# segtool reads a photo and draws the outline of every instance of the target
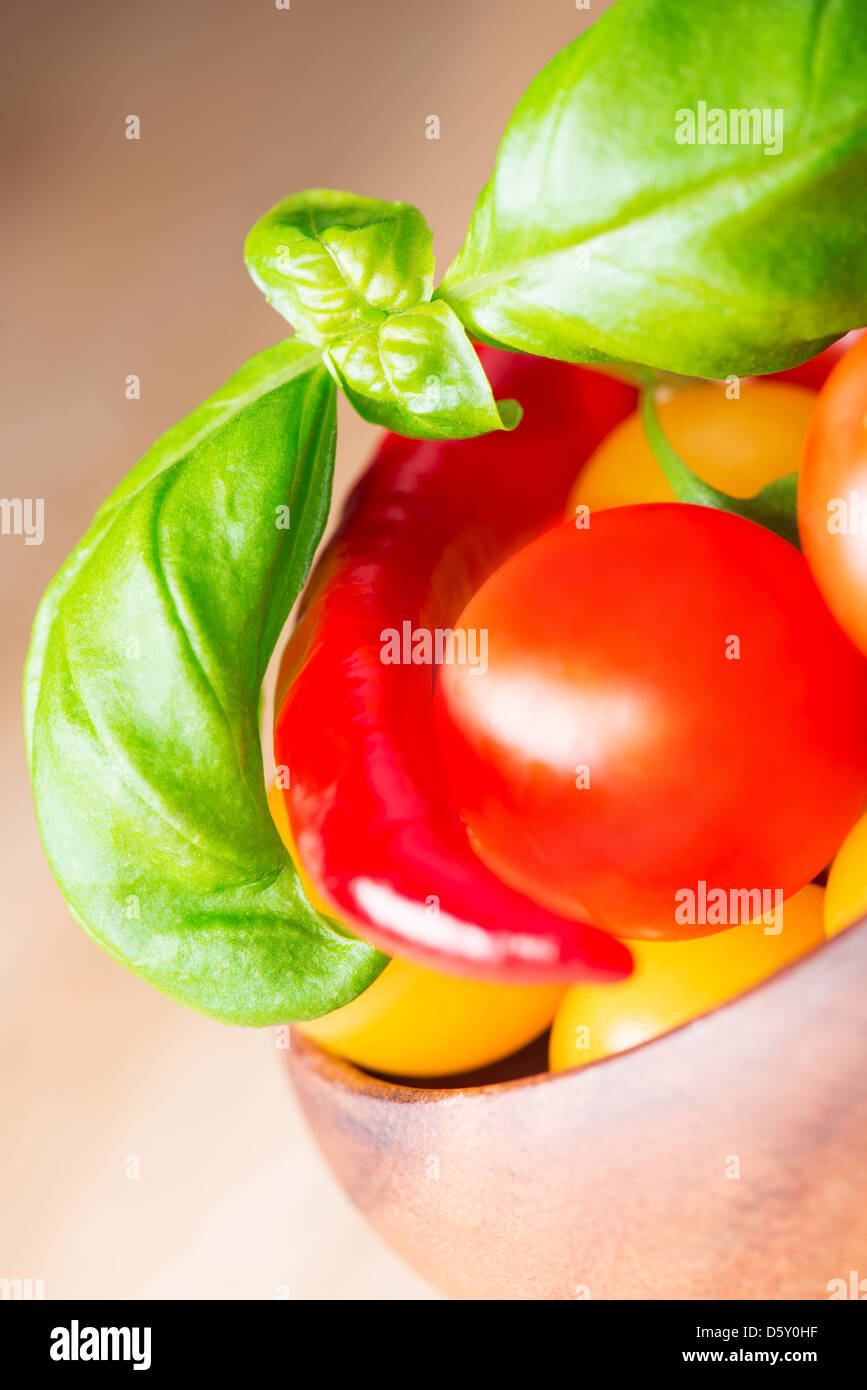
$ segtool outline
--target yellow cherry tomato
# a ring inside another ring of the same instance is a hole
[[[283,791],[275,781],[268,790],[268,802],[272,817],[282,840],[292,859],[308,900],[317,911],[333,918],[334,914],[314,888],[299,860],[290,825]]]
[[[392,959],[378,979],[351,1003],[323,1018],[297,1026],[326,1048],[370,1070],[405,1076],[442,1076],[481,1068],[522,1048],[547,1029],[564,994],[562,987],[523,987],[488,984],[441,975],[401,960]]]
[[[832,937],[867,916],[867,814],[865,814],[850,832],[836,856],[830,870],[825,897],[825,929],[828,936]]]
[[[770,926],[759,923],[733,927],[712,936],[684,941],[629,941],[634,958],[634,972],[627,980],[613,984],[579,985],[570,988],[557,1013],[551,1033],[550,1066],[555,1071],[583,1065],[650,1040],[731,999],[823,942],[823,889],[810,884],[784,903]]]
[[[816,399],[815,391],[785,382],[746,379],[739,383],[739,397],[728,398],[725,384],[710,383],[684,388],[658,401],[658,414],[665,433],[680,457],[703,481],[733,496],[750,497],[772,481],[798,471],[808,419]],[[569,498],[568,515],[573,516],[578,505],[594,510],[653,501],[676,500],[647,442],[641,418],[636,412],[614,429],[597,448],[581,472]]]
[[[494,985],[445,975],[393,958],[372,985],[348,1005],[316,1020],[296,1026],[327,1049],[369,1070],[404,1076],[441,1076],[478,1069],[517,1051],[547,1029],[565,992],[563,986],[529,987]],[[283,795],[275,783],[269,793],[269,806],[282,839],[298,866]],[[298,868],[308,898],[318,910],[332,914]]]

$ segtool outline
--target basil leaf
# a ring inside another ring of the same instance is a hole
[[[330,343],[322,353],[327,366],[364,419],[411,438],[430,439],[465,438],[516,426],[522,413],[514,400],[495,403],[488,380],[458,318],[446,304],[440,302],[390,314],[380,326],[351,334]]]
[[[250,275],[272,305],[302,336],[320,345],[341,334],[383,322],[389,311],[407,309],[432,297],[434,264],[431,233],[420,211],[408,204],[387,202],[329,190],[309,190],[285,199],[255,224],[246,240],[245,257]]]
[[[175,999],[223,1021],[258,1025],[316,1016],[349,1001],[379,973],[385,958],[310,907],[267,810],[256,707],[267,662],[311,562],[328,513],[335,433],[335,392],[314,348],[292,339],[252,358],[226,386],[156,444],[98,512],[89,531],[51,585],[38,612],[25,678],[25,719],[38,819],[48,859],[76,918],[116,958]]]
[[[307,338],[323,347],[325,364],[363,418],[413,438],[442,439],[469,437],[516,425],[521,412],[512,401],[498,409],[479,361],[457,316],[444,303],[431,304],[434,265],[431,234],[421,214],[410,205],[385,203],[327,190],[313,190],[288,198],[253,226],[244,251],[250,273],[269,300]]]
[[[542,71],[522,98],[503,136],[493,177],[479,199],[465,243],[439,291],[477,339],[576,362],[615,357],[699,377],[768,372],[799,362],[867,318],[867,33],[863,0],[734,0],[696,5],[693,0],[621,0]]]

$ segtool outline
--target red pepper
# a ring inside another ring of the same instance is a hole
[[[484,579],[518,548],[559,519],[578,469],[605,435],[636,407],[636,390],[618,380],[577,366],[487,350],[482,358],[498,397],[515,396],[525,415],[515,432],[450,443],[416,442],[390,434],[350,497],[339,529],[322,555],[307,589],[301,619],[285,653],[279,683],[275,739],[276,761],[290,770],[287,804],[293,835],[306,872],[336,914],[384,950],[447,971],[515,983],[624,977],[632,965],[625,945],[594,927],[550,913],[503,883],[475,856],[441,779],[432,720],[433,666],[421,664],[385,664],[381,658],[387,631],[447,630]]]

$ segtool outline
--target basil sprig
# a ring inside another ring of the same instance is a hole
[[[245,255],[249,273],[273,306],[304,336],[321,347],[325,364],[363,419],[411,437],[429,439],[464,438],[515,427],[522,413],[514,401],[496,403],[477,356],[457,315],[444,303],[431,304],[434,265],[432,235],[419,211],[407,204],[385,202],[327,190],[308,190],[284,200],[257,222],[246,240]]]
[[[286,198],[258,221],[247,236],[245,257],[250,275],[272,305],[305,339],[322,347],[335,337],[384,322],[389,313],[404,311],[430,299],[433,289],[434,267],[432,235],[421,213],[409,204],[386,202],[330,190],[308,190]]]
[[[414,437],[457,438],[513,425],[519,416],[513,402],[498,409],[465,334],[496,345],[575,362],[616,362],[694,377],[762,374],[801,362],[867,318],[867,30],[863,0],[620,0],[542,70],[520,101],[503,135],[492,178],[478,200],[464,245],[435,292],[431,235],[417,209],[318,189],[293,196],[260,220],[247,239],[247,267],[274,306],[322,349],[329,370],[365,418]]]
[[[267,810],[258,728],[258,698],[267,663],[307,571],[327,518],[335,440],[335,389],[316,352],[306,344],[289,340],[252,358],[220,391],[159,441],[102,506],[89,531],[50,586],[38,613],[25,679],[25,719],[38,818],[45,851],[74,915],[113,956],[177,1000],[223,1021],[257,1025],[314,1017],[352,999],[378,975],[386,958],[311,908]]]
[[[479,198],[464,245],[438,292],[477,339],[580,363],[611,358],[707,378],[770,372],[800,362],[867,318],[867,29],[863,0],[620,0],[540,72],[519,103],[501,141],[493,177]]]

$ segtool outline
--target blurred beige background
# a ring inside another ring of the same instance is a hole
[[[437,1297],[367,1230],[328,1174],[303,1126],[270,1032],[229,1029],[183,1011],[111,962],[72,923],[41,854],[33,817],[20,733],[20,675],[32,617],[40,593],[107,493],[157,435],[219,385],[250,353],[284,336],[285,327],[246,276],[241,253],[246,229],[265,209],[293,190],[320,184],[418,204],[433,227],[440,275],[459,245],[476,195],[489,174],[499,133],[517,97],[536,70],[607,5],[595,0],[589,13],[566,0],[293,0],[287,11],[266,0],[85,0],[74,6],[5,5],[0,73],[3,179],[0,260],[4,327],[1,370],[2,496],[45,498],[45,543],[28,547],[21,536],[0,536],[2,614],[0,850],[0,1277],[44,1279],[46,1297],[421,1299]],[[342,407],[336,499],[364,463],[375,433]],[[141,400],[126,401],[123,381],[132,372],[141,378]],[[141,141],[124,139],[124,118],[140,116]],[[440,140],[425,139],[425,117],[440,117]],[[141,1177],[127,1178],[130,1157],[139,1158]]]

